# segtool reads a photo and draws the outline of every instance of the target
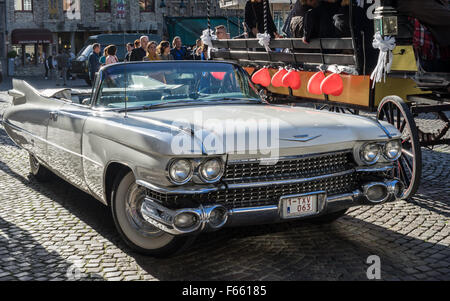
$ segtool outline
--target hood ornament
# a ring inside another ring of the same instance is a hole
[[[323,135],[310,136],[306,134],[302,134],[304,135],[296,135],[292,137],[294,138],[280,138],[280,140],[290,141],[307,142],[322,136]]]

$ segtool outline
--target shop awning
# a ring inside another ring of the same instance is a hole
[[[52,32],[47,29],[13,29],[11,36],[12,44],[35,44],[40,43],[38,44],[53,43]]]

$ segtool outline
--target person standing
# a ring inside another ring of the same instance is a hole
[[[141,36],[140,41],[140,47],[133,49],[130,56],[130,61],[143,61],[144,57],[147,55],[146,51],[149,40],[147,36]]]
[[[45,56],[44,64],[45,70],[45,79],[47,80],[49,75],[50,67],[51,64],[52,66],[52,58],[51,54],[47,55],[46,53]]]
[[[172,54],[171,55],[170,43],[167,41],[162,41],[157,48],[157,53],[159,56],[161,60],[174,60],[174,58]]]
[[[105,65],[106,61],[106,57],[108,56],[108,50],[111,45],[109,45],[104,48],[103,55],[100,57],[99,62],[100,62],[100,66],[101,66]]]
[[[91,82],[91,86],[93,84],[95,77],[96,72],[98,72],[100,65],[99,58],[100,60],[99,52],[100,54],[100,44],[96,43],[93,46],[93,51],[90,55],[88,61],[89,74],[89,78]]]
[[[197,38],[195,48],[194,46],[192,53],[194,61],[195,60],[201,60],[201,50],[203,43],[201,39],[198,39]]]
[[[184,60],[187,58],[188,52],[187,48],[186,47],[182,45],[182,41],[180,37],[179,38],[178,36],[173,39],[172,47],[173,47],[171,51],[170,52],[175,60]]]
[[[58,63],[58,70],[57,81],[56,85],[59,86],[59,82],[62,77],[63,81],[63,85],[66,86],[67,84],[67,71],[69,60],[69,56],[66,52],[66,51],[59,50],[59,52],[56,58]]]
[[[130,61],[130,59],[131,53],[134,48],[134,47],[133,43],[127,43],[126,48],[127,46],[127,53],[124,60],[126,62]]]
[[[147,54],[145,58],[144,56],[144,61],[155,61],[159,60],[159,57],[157,53],[157,43],[154,41],[152,41],[148,43],[147,48]]]
[[[105,65],[114,64],[119,62],[119,61],[116,55],[117,49],[115,45],[110,45],[108,48],[107,56],[105,60]]]

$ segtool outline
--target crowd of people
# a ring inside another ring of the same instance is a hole
[[[124,58],[124,62],[145,61],[186,60],[206,60],[207,58],[206,54],[208,47],[203,43],[201,39],[197,39],[195,46],[191,49],[183,45],[181,38],[177,36],[173,39],[172,44],[168,41],[162,41],[158,43],[154,41],[149,41],[148,37],[144,35],[132,43],[125,44],[127,52]],[[102,56],[100,55],[101,49],[101,45],[97,43],[93,45],[93,51],[90,55],[88,61],[89,76],[92,82],[94,80],[95,74],[102,66],[117,63],[119,60],[116,55],[117,49],[116,45],[109,45],[104,48]],[[216,35],[220,38],[229,38],[225,25],[220,25],[215,28]]]
[[[369,70],[376,64],[377,52],[371,45],[374,34],[373,22],[367,18],[365,9],[359,6],[353,1],[353,22],[350,22],[349,10],[350,0],[297,0],[289,14],[282,29],[283,35],[279,34],[274,22],[268,2],[264,3],[265,0],[248,0],[245,7],[244,33],[234,38],[255,38],[258,34],[267,32],[273,38],[300,38],[306,44],[310,43],[313,38],[334,38],[351,37],[353,30],[356,43],[355,52],[366,52],[365,68]],[[199,38],[192,50],[184,46],[180,37],[175,37],[171,44],[167,41],[157,42],[149,40],[146,35],[132,43],[127,44],[127,53],[124,61],[187,60],[206,60],[208,47]],[[99,55],[101,45],[95,44],[93,53],[89,59],[89,67],[91,79],[102,65],[106,65],[118,62],[116,54],[117,48],[113,45],[107,46],[104,50],[103,57]],[[229,39],[230,37],[224,24],[214,28],[217,39]],[[442,14],[450,15],[448,9],[445,10],[444,0],[437,0],[439,7],[432,7]],[[442,36],[449,32],[436,27],[439,31],[437,36],[433,40],[442,40]],[[422,19],[421,15],[428,9],[418,10],[413,12]],[[399,0],[399,10],[403,9],[401,5],[403,0]],[[406,10],[400,12],[410,15]],[[432,32],[434,27],[430,26]]]

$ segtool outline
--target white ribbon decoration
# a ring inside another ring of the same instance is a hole
[[[269,48],[271,38],[270,34],[266,33],[263,34],[259,33],[258,32],[257,37],[258,41],[261,46],[265,47],[266,51],[269,52],[271,51],[270,46]]]
[[[206,29],[202,31],[202,36],[200,37],[203,43],[204,44],[208,46],[208,52],[207,54],[209,60],[211,51],[213,48],[212,40],[217,40],[217,36],[213,34],[213,30],[209,29]]]
[[[386,78],[386,74],[390,72],[392,64],[393,58],[392,50],[396,47],[396,42],[394,37],[384,37],[384,39],[378,31],[374,36],[374,40],[372,44],[374,48],[380,50],[377,64],[370,78],[372,80],[374,80],[373,87],[375,86],[375,83],[380,82],[383,77],[385,82]]]

